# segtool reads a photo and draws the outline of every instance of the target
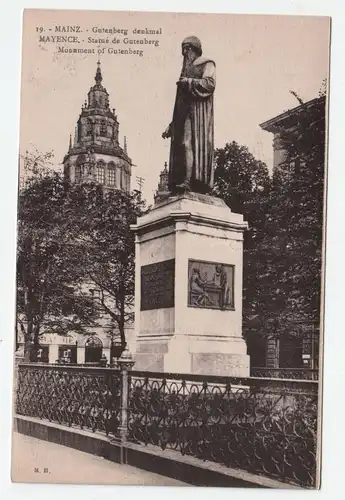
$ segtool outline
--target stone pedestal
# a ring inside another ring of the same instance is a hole
[[[137,347],[135,357],[135,369],[140,370],[231,376],[249,376],[249,359],[245,342],[242,336],[242,283],[243,233],[247,226],[242,215],[232,213],[222,200],[211,196],[190,193],[173,197],[157,205],[147,214],[138,219],[137,224],[131,228],[136,232],[136,259],[135,326],[137,338]],[[215,277],[216,269],[225,271],[227,285],[226,293]],[[194,278],[199,272],[199,278]]]

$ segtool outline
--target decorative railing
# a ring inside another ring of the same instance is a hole
[[[314,369],[284,368],[271,368],[251,367],[251,376],[255,377],[272,378],[290,379],[301,380],[319,380],[319,371]]]
[[[138,372],[131,372],[131,392],[129,402],[129,437],[138,443],[158,445],[163,449],[169,448],[195,457],[304,486],[311,487],[315,484],[316,468],[316,449],[318,384],[314,382],[279,381],[248,378],[211,377]]]
[[[120,402],[120,371],[107,368],[81,367],[28,363],[30,364],[20,364],[16,405],[18,414],[35,417],[70,426],[76,426],[82,429],[89,429],[93,431],[100,431],[107,434],[116,432],[120,422],[119,416]]]
[[[205,461],[209,461],[305,487],[315,487],[316,465],[318,381],[257,378],[237,378],[130,371],[133,362],[125,351],[118,362],[119,369],[49,365],[26,363],[19,365],[17,400],[17,414],[49,420],[60,424],[98,431],[117,438],[122,443],[130,441],[145,445],[150,444],[165,449],[170,449]]]

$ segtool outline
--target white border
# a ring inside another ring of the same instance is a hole
[[[173,496],[186,497],[193,493],[189,488],[176,488],[144,487],[139,491],[134,487],[89,486],[41,485],[11,484],[9,475],[10,463],[12,372],[13,347],[15,238],[19,120],[21,27],[21,9],[26,8],[38,8],[118,10],[156,10],[190,12],[221,12],[263,14],[324,15],[332,16],[331,94],[330,105],[328,206],[326,276],[325,353],[324,372],[324,420],[321,492],[262,490],[230,490],[204,488],[194,492],[200,499],[212,494],[214,498],[227,495],[243,498],[262,499],[269,496],[292,495],[297,499],[316,494],[326,499],[339,499],[345,496],[342,486],[345,462],[344,415],[345,334],[343,324],[343,305],[345,275],[342,254],[345,243],[345,232],[342,217],[345,207],[344,195],[345,177],[344,145],[345,137],[345,82],[344,59],[345,9],[344,0],[236,0],[192,1],[188,0],[160,1],[146,0],[144,6],[142,1],[86,0],[43,0],[39,1],[5,0],[2,4],[0,24],[1,103],[0,166],[1,170],[0,195],[1,240],[0,277],[1,290],[0,311],[0,444],[0,496],[5,499],[45,499],[56,500],[62,497],[87,500],[117,495],[149,497]]]

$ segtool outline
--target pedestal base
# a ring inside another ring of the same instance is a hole
[[[141,370],[174,373],[244,377],[249,377],[249,356],[247,355],[246,342],[241,338],[233,338],[219,339],[212,337],[206,339],[185,335],[178,335],[170,338],[142,339],[139,342],[137,352],[135,356],[135,369]]]
[[[242,215],[232,213],[221,199],[208,196],[189,193],[171,198],[157,205],[149,213],[138,219],[137,225],[132,228],[136,233],[136,321],[137,347],[135,357],[135,368],[139,370],[156,371],[170,373],[213,375],[244,377],[249,376],[249,359],[245,342],[242,336],[242,258],[243,232],[247,227]]]

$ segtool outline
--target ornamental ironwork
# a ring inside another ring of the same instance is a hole
[[[314,487],[316,479],[317,415],[318,399],[318,382],[313,380],[298,380],[255,378],[242,378],[154,373],[150,372],[131,371],[133,360],[126,349],[118,363],[121,369],[23,363],[19,365],[16,405],[17,414],[43,419],[71,427],[77,427],[121,438],[121,444],[128,440],[145,445],[154,445],[164,450],[168,449],[203,460],[217,463],[304,487]]]
[[[18,377],[18,386],[16,408],[17,414],[44,419],[71,427],[73,426],[94,431],[100,431],[106,434],[115,433],[119,425],[120,397],[120,376],[117,370],[103,368],[89,368],[43,365],[32,365],[20,365]]]
[[[296,380],[319,380],[319,371],[315,369],[283,368],[271,368],[251,367],[251,375],[254,377],[272,378],[276,378]]]
[[[96,348],[102,348],[103,346],[103,344],[100,338],[96,336],[91,336],[86,340],[85,345],[85,347]]]
[[[129,401],[129,438],[138,443],[156,445],[163,449],[169,448],[200,459],[219,463],[224,465],[307,487],[315,486],[316,468],[317,399],[317,382],[307,381],[300,382],[270,381],[251,378],[243,379],[220,377],[186,376],[137,372],[131,372],[131,389]]]

